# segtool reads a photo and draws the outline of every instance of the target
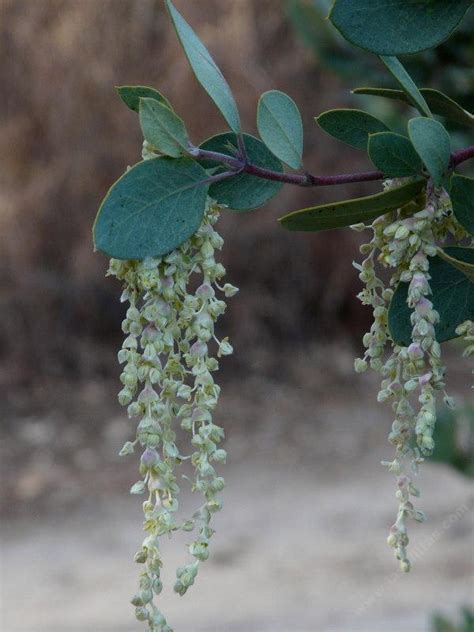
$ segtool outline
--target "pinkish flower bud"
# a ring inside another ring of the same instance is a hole
[[[158,463],[160,459],[157,451],[151,448],[146,448],[142,455],[140,460],[142,465],[147,469],[151,469],[153,467]]]
[[[424,353],[419,343],[412,343],[408,348],[408,353],[409,357],[412,361],[416,360],[423,359],[424,355]]]
[[[419,382],[420,386],[423,386],[428,385],[432,377],[432,372],[429,372],[419,377]]]
[[[215,296],[215,292],[211,285],[208,283],[204,283],[196,290],[196,294],[199,298],[206,299],[210,299],[214,297]]]
[[[195,357],[199,357],[201,358],[205,356],[208,352],[208,347],[206,343],[204,342],[197,341],[191,346],[190,350],[190,354]]]

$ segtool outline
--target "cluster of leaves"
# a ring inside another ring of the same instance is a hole
[[[314,57],[325,69],[329,69],[346,79],[365,81],[366,77],[370,76],[384,87],[389,87],[386,74],[382,70],[376,58],[367,51],[355,48],[325,19],[330,10],[333,0],[286,0],[286,11],[289,19],[300,39],[311,51]],[[402,56],[403,61],[411,75],[415,77],[417,82],[426,85],[435,84],[443,90],[448,90],[456,100],[467,108],[474,98],[474,86],[472,81],[474,61],[474,40],[472,36],[474,28],[474,12],[469,12],[449,39],[436,48],[414,54]]]
[[[284,165],[294,170],[303,169],[303,125],[298,107],[288,95],[276,90],[263,93],[258,104],[257,123],[260,139],[243,133],[236,101],[226,80],[200,39],[169,0],[165,0],[174,27],[196,77],[221,112],[230,129],[195,146],[189,138],[184,121],[178,116],[167,99],[155,89],[141,86],[125,86],[117,89],[126,106],[138,113],[145,141],[158,158],[141,162],[131,168],[113,185],[101,205],[94,228],[95,247],[110,256],[121,259],[139,259],[167,254],[185,242],[197,229],[202,221],[207,196],[237,212],[253,210],[263,205],[278,193],[284,182],[306,185],[317,184],[318,178],[284,172]],[[336,0],[330,14],[331,22],[349,42],[378,55],[398,85],[398,89],[363,87],[354,92],[404,102],[419,111],[408,123],[406,135],[395,133],[382,121],[367,112],[354,109],[337,109],[324,112],[315,119],[322,131],[346,144],[365,151],[377,170],[371,178],[410,178],[397,188],[373,195],[299,210],[282,217],[279,222],[286,230],[317,231],[370,222],[382,214],[403,207],[408,216],[423,207],[427,185],[443,186],[450,192],[456,218],[469,234],[474,234],[474,179],[452,172],[451,138],[444,125],[432,115],[438,115],[473,130],[474,116],[445,94],[432,89],[419,89],[397,56],[414,53],[437,45],[446,39],[459,23],[472,2],[461,0],[455,3],[444,0],[426,0],[416,3],[394,0],[383,2]],[[469,248],[447,248],[434,258],[431,272],[434,306],[441,316],[437,334],[440,342],[454,337],[456,326],[474,316],[474,251]],[[406,344],[409,340],[410,316],[405,300],[407,289],[402,282],[396,291],[390,312],[390,331],[395,342]]]
[[[403,121],[400,116],[402,102],[409,103],[403,91],[393,89],[390,78],[377,56],[350,44],[325,18],[330,10],[333,0],[286,0],[286,13],[296,35],[311,52],[315,66],[337,74],[346,82],[350,81],[352,85],[365,85],[369,76],[378,89],[368,91],[357,89],[347,96],[348,102],[353,101],[356,107],[362,107],[376,116],[388,121],[395,131],[403,133]],[[469,129],[466,125],[465,108],[469,109],[474,101],[474,11],[469,11],[452,36],[436,48],[400,57],[403,64],[418,85],[428,86],[421,91],[433,113],[442,116],[446,105],[449,109],[449,116],[442,121],[453,136],[453,141],[461,146],[469,143]],[[453,105],[440,91],[449,94],[461,107],[460,116],[456,116]],[[373,99],[376,95],[384,98]]]

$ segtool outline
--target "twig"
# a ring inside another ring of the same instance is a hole
[[[246,173],[264,179],[305,187],[330,186],[353,183],[381,180],[386,176],[380,171],[374,171],[324,176],[316,176],[309,173],[299,174],[286,173],[275,171],[254,165],[245,158],[229,156],[218,152],[209,151],[194,147],[190,151],[190,155],[197,159],[209,160],[221,163],[231,167],[232,171],[219,174],[223,179],[239,173]],[[452,153],[449,167],[453,168],[474,157],[474,146],[470,146]]]

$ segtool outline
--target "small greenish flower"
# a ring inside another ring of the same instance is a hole
[[[414,508],[410,498],[421,494],[412,482],[420,463],[435,449],[433,437],[436,420],[436,402],[438,393],[443,392],[446,405],[453,405],[452,400],[444,392],[444,367],[441,360],[441,348],[436,339],[435,327],[440,318],[430,299],[430,258],[436,255],[438,245],[453,236],[457,239],[467,236],[452,214],[445,211],[451,206],[448,194],[441,188],[431,192],[425,208],[408,218],[404,217],[401,209],[378,218],[372,224],[373,239],[360,247],[360,251],[365,257],[361,264],[354,264],[365,287],[359,295],[361,302],[373,308],[373,324],[362,340],[366,350],[364,357],[355,360],[355,371],[362,372],[369,366],[381,374],[382,380],[378,401],[390,403],[395,415],[389,438],[396,451],[396,458],[391,462],[383,461],[384,465],[397,475],[398,488],[395,495],[398,502],[397,518],[389,533],[387,542],[393,549],[403,571],[408,572],[411,566],[407,556],[407,520],[424,521],[424,513]],[[393,293],[393,289],[400,281],[408,284],[407,304],[411,310],[412,337],[408,347],[395,346],[388,329],[388,309]],[[393,272],[387,288],[377,274],[376,264]],[[459,335],[471,334],[465,340],[474,342],[472,324],[466,323],[458,329]],[[400,186],[400,180],[384,182],[385,190]]]
[[[120,378],[123,387],[119,394],[119,402],[127,408],[129,418],[138,418],[136,440],[125,443],[120,455],[131,454],[137,446],[141,446],[140,473],[143,478],[132,486],[131,494],[148,494],[143,504],[145,537],[141,549],[135,556],[135,561],[145,566],[140,578],[140,591],[132,600],[138,620],[148,622],[150,632],[165,632],[170,629],[154,603],[154,596],[162,591],[160,538],[180,529],[187,532],[197,529],[196,539],[188,548],[195,561],[178,569],[175,591],[182,595],[193,585],[200,563],[209,557],[210,540],[214,532],[210,526],[212,516],[223,506],[216,496],[226,484],[213,465],[226,462],[226,451],[218,447],[225,433],[213,420],[220,392],[213,375],[219,368],[218,358],[231,354],[234,350],[226,337],[219,341],[215,334],[216,321],[226,308],[225,298],[236,295],[238,289],[228,283],[222,286],[217,282],[225,275],[225,268],[215,260],[215,251],[222,248],[223,240],[214,227],[219,215],[220,208],[209,199],[202,226],[186,243],[164,257],[135,261],[110,260],[109,274],[117,277],[123,284],[122,300],[129,302],[122,328],[126,337],[117,358],[123,367]],[[195,469],[191,490],[202,493],[203,503],[190,520],[178,521],[178,469],[188,461]],[[190,449],[178,444],[175,429],[179,425],[190,434]],[[144,144],[144,157],[150,157],[151,148]]]

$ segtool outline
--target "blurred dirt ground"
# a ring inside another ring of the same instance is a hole
[[[222,469],[227,481],[224,509],[218,517],[212,553],[191,592],[182,599],[165,589],[161,602],[176,632],[267,632],[292,630],[296,632],[428,632],[433,610],[455,615],[461,605],[473,603],[473,520],[474,494],[471,481],[444,465],[425,465],[419,480],[424,493],[420,502],[430,521],[410,528],[414,570],[402,576],[384,540],[396,508],[393,477],[378,464],[392,453],[385,440],[391,420],[387,410],[373,403],[377,384],[371,376],[353,378],[352,352],[339,347],[313,348],[287,362],[280,379],[257,373],[225,378],[218,418],[226,427],[229,463]],[[59,385],[49,413],[24,411],[24,418],[9,419],[16,427],[3,443],[5,501],[2,538],[3,598],[3,632],[63,632],[139,630],[129,604],[138,570],[131,560],[141,540],[141,501],[126,495],[136,476],[136,458],[115,456],[132,431],[122,411],[110,409],[116,384],[96,383],[76,390]],[[183,562],[185,538],[179,537],[165,544],[165,580],[172,585],[174,569]],[[469,393],[453,385],[458,402]],[[469,367],[457,366],[459,373]]]

